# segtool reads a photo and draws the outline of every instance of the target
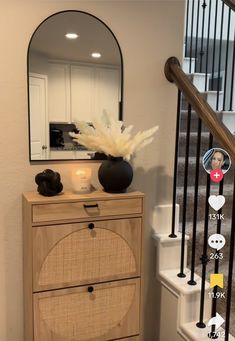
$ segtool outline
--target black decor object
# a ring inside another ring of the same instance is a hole
[[[126,192],[127,187],[131,184],[133,177],[133,171],[131,165],[121,157],[116,157],[108,156],[107,160],[103,161],[98,171],[98,178],[100,183],[104,188],[104,192],[115,193],[121,193]]]
[[[60,180],[61,180],[60,174],[50,169],[47,169],[42,172],[37,174],[35,177],[35,181],[38,186],[37,191],[41,194],[45,196],[53,196],[61,192],[63,188],[63,185]]]
[[[64,142],[63,131],[61,129],[54,127],[56,126],[50,125],[50,147],[64,147]]]

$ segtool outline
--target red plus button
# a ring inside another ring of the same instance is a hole
[[[210,173],[210,177],[212,181],[216,182],[220,182],[223,178],[223,173],[221,169],[213,169]]]

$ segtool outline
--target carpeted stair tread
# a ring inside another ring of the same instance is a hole
[[[233,185],[231,184],[224,184],[223,189],[223,194],[226,198],[232,196],[233,192]],[[189,201],[193,200],[194,199],[194,195],[195,187],[193,186],[188,186],[187,189],[187,196]],[[201,196],[205,197],[206,195],[206,184],[204,185],[198,186],[198,195]],[[211,185],[210,190],[210,194],[218,195],[219,191],[219,185]],[[178,187],[177,188],[177,196],[179,199],[182,195],[183,196],[184,191],[184,187],[182,186]]]
[[[187,126],[188,114],[188,110],[181,109],[180,124],[180,131],[182,132],[186,132]],[[193,110],[191,112],[191,121],[190,128],[191,132],[197,132],[198,126],[198,119],[199,117],[197,113]],[[222,112],[218,111],[216,113],[218,119],[221,120],[222,120]],[[202,132],[204,132],[208,131],[208,129],[203,123],[202,125]]]
[[[198,139],[197,132],[191,132],[190,136],[189,149],[189,156],[196,156],[197,154],[197,141]],[[209,148],[209,136],[210,136],[209,132],[202,132],[201,135],[200,151],[200,155],[203,156]],[[185,156],[186,144],[186,140],[187,136],[186,132],[180,132],[179,137],[179,150],[178,154],[180,158],[180,156]],[[220,148],[221,147],[219,143],[214,140],[214,147]]]
[[[223,194],[226,200],[224,205],[222,209],[222,213],[224,213],[226,219],[231,217],[232,212],[233,190],[233,185],[225,183],[224,185]],[[198,196],[197,219],[199,221],[203,221],[205,216],[205,205],[207,200],[206,193],[206,187],[202,185],[198,187]],[[193,221],[194,203],[194,199],[195,187],[190,185],[187,189],[187,195],[186,218],[187,224]],[[177,193],[176,201],[180,207],[180,222],[182,221],[183,209],[183,197],[184,187],[177,187]],[[219,195],[219,185],[211,185],[210,195]],[[209,214],[218,213],[209,206]],[[225,179],[226,182],[230,179]],[[205,181],[206,184],[206,178]]]
[[[225,219],[221,224],[221,234],[225,237],[226,241],[226,243],[222,250],[219,252],[223,252],[223,260],[220,261],[220,263],[228,262],[229,258],[230,245],[231,225],[231,219],[225,217]],[[204,239],[204,221],[198,221],[197,224],[196,228],[197,232],[196,245],[196,265],[201,263],[200,262],[200,258],[202,254]],[[190,237],[188,243],[188,252],[189,256],[188,256],[190,259],[190,252],[192,243],[193,223],[194,222],[187,222],[186,227],[186,232]],[[208,236],[213,235],[211,234],[217,233],[217,221],[209,220],[208,229]],[[215,251],[213,250],[215,249],[210,248],[208,244],[208,254]],[[181,224],[180,226],[180,231],[181,229]]]

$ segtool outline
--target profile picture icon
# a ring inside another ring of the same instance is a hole
[[[231,165],[231,160],[229,155],[224,149],[218,148],[212,148],[205,153],[203,157],[203,166],[206,171],[209,175],[211,171],[217,169],[221,169],[224,175],[229,169]]]

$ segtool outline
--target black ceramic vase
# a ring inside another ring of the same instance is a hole
[[[107,160],[103,161],[98,171],[98,178],[105,191],[111,193],[121,193],[126,192],[127,187],[131,184],[133,176],[133,171],[131,165],[121,157],[116,157],[108,156]]]

